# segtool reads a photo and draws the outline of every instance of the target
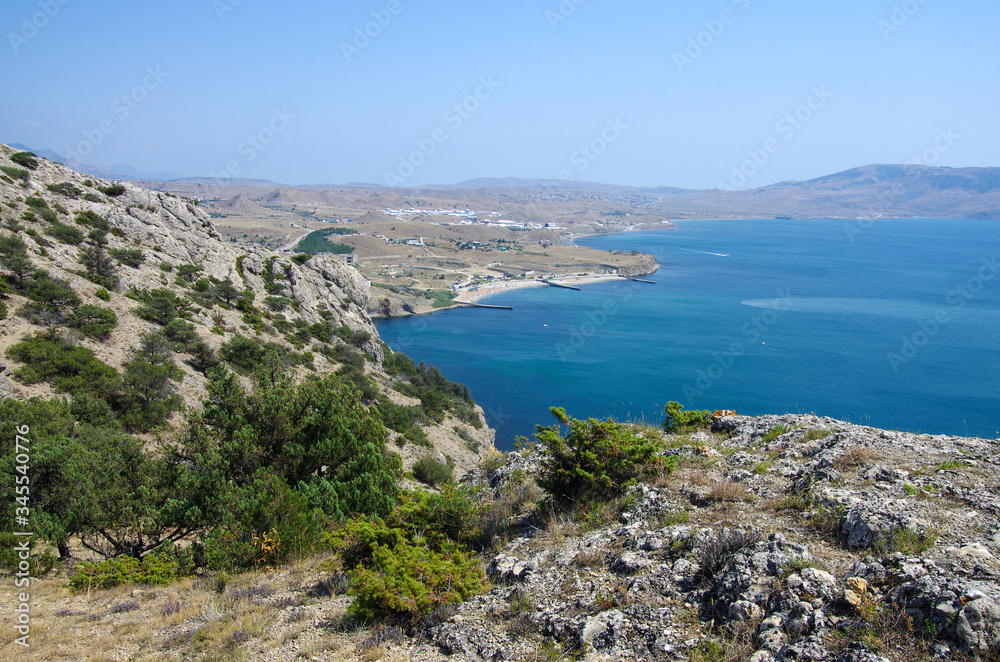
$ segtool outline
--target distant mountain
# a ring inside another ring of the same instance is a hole
[[[150,180],[159,181],[168,181],[180,178],[184,175],[171,171],[144,172],[125,164],[114,164],[108,167],[92,164],[88,164],[65,157],[50,149],[34,149],[19,143],[8,143],[10,147],[32,152],[38,156],[70,167],[76,171],[93,176],[108,179],[136,181]]]

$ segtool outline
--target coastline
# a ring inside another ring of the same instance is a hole
[[[490,296],[520,289],[549,286],[546,282],[538,279],[505,281],[478,286],[470,289],[457,296],[454,304],[437,308],[425,307],[417,309],[413,314],[418,315],[427,314],[450,309],[466,307],[462,304],[472,304]],[[549,279],[557,283],[576,286],[599,282],[627,280],[625,276],[613,275],[596,275],[594,276],[575,276]]]

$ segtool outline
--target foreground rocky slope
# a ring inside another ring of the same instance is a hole
[[[491,459],[462,480],[481,502],[495,537],[481,556],[493,584],[489,592],[459,605],[444,606],[419,622],[357,623],[345,615],[352,598],[336,557],[327,556],[227,580],[207,576],[160,588],[131,587],[73,595],[54,578],[42,581],[35,618],[45,625],[38,649],[45,659],[406,660],[663,660],[722,661],[821,660],[850,662],[995,659],[1000,645],[1000,441],[884,431],[825,418],[786,415],[718,418],[711,431],[669,436],[654,428],[641,429],[644,435],[664,438],[666,456],[677,458],[676,467],[631,488],[622,498],[573,513],[549,511],[536,482],[542,455],[535,447]]]
[[[544,523],[536,513],[520,520],[520,534],[502,547],[488,565],[496,586],[492,592],[458,608],[447,622],[425,632],[442,650],[470,660],[532,659],[541,635],[556,654],[579,654],[589,659],[800,660],[964,659],[997,652],[1000,647],[1000,442],[884,431],[811,416],[761,416],[717,419],[713,432],[669,437],[667,453],[678,457],[677,470],[652,483],[635,486],[611,511],[618,520],[604,527],[555,516]],[[536,452],[524,451],[510,455],[506,466],[469,477],[500,494],[526,489],[539,461]]]

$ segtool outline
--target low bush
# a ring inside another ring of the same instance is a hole
[[[322,540],[322,532],[327,521],[322,512],[309,507],[307,498],[295,490],[290,489],[278,476],[261,476],[243,489],[237,488],[231,498],[231,507],[224,523],[206,538],[205,555],[208,567],[219,570],[244,570],[276,567],[292,559],[313,551]]]
[[[120,263],[133,268],[139,267],[146,260],[144,252],[140,249],[121,249],[109,248],[108,253]]]
[[[444,543],[438,551],[417,543],[406,541],[392,548],[376,546],[367,565],[359,566],[352,572],[350,592],[356,599],[349,608],[349,613],[363,621],[390,616],[406,618],[412,621],[444,605],[462,602],[486,589],[483,574],[478,561],[452,543]]]
[[[0,170],[14,180],[19,179],[23,181],[27,181],[29,177],[29,173],[28,170],[7,166],[0,166]]]
[[[442,484],[452,481],[452,469],[447,464],[443,463],[431,456],[423,456],[414,463],[412,470],[414,477],[419,481],[433,487]]]
[[[79,197],[83,192],[70,182],[62,182],[55,184],[49,184],[46,186],[47,190],[51,191],[70,198],[75,199]]]
[[[543,451],[543,457],[539,484],[560,507],[570,505],[579,500],[603,499],[621,494],[626,486],[633,483],[640,477],[657,473],[662,460],[654,455],[662,447],[659,439],[650,439],[635,433],[632,427],[609,420],[603,422],[592,418],[586,421],[571,419],[562,408],[553,407],[550,411],[559,423],[549,427],[537,426],[536,437]],[[560,424],[570,428],[566,437],[561,436]]]
[[[104,194],[110,197],[117,197],[123,195],[126,191],[125,187],[119,184],[114,184],[109,186],[103,187],[97,187],[98,190]]]
[[[683,411],[683,407],[679,402],[671,401],[665,407],[665,419],[663,423],[663,430],[669,433],[682,433],[697,430],[707,429],[711,427],[712,417],[712,412],[708,410],[700,410]]]
[[[10,159],[14,163],[30,170],[35,170],[38,166],[38,161],[36,155],[31,152],[23,151],[11,155]]]
[[[78,245],[83,243],[85,235],[80,229],[72,226],[59,223],[54,223],[45,230],[46,234],[51,236],[60,242],[72,245]]]
[[[119,281],[117,273],[117,268],[114,261],[100,245],[81,247],[79,254],[79,261],[85,267],[87,279],[104,288],[111,290],[117,289]]]
[[[108,400],[120,387],[121,379],[117,370],[97,359],[92,350],[74,345],[66,340],[53,329],[24,339],[6,350],[8,356],[25,364],[13,374],[26,383],[31,384],[46,381],[52,383],[56,390],[74,395],[87,394]]]
[[[141,318],[162,325],[167,325],[176,318],[182,318],[187,316],[189,312],[190,302],[178,296],[171,290],[163,288],[149,290],[139,290],[131,292],[128,296],[138,301],[142,304],[135,312]]]
[[[349,592],[358,597],[350,609],[353,616],[366,620],[387,616],[401,617],[413,620],[443,605],[461,602],[487,589],[480,564],[466,551],[463,542],[473,536],[479,511],[463,490],[446,487],[440,495],[414,491],[404,495],[396,509],[385,519],[354,519],[327,535],[328,542],[340,556],[351,577]]]
[[[181,551],[171,546],[164,549],[152,552],[141,559],[128,556],[118,556],[98,563],[90,562],[83,562],[74,567],[75,574],[70,578],[70,587],[75,591],[101,590],[121,585],[134,584],[163,585],[171,583],[193,571],[193,557],[190,549]]]
[[[75,309],[68,321],[69,326],[77,329],[85,335],[104,340],[108,338],[111,332],[117,325],[117,316],[112,310],[94,305],[84,304]]]
[[[219,353],[222,359],[238,370],[245,373],[251,372],[265,361],[267,351],[261,344],[252,339],[236,335],[221,346]]]
[[[24,291],[31,301],[19,310],[19,314],[36,324],[49,325],[61,324],[71,315],[73,311],[80,303],[80,298],[66,282],[60,279],[51,277],[45,270],[36,270],[29,280],[24,281]]]

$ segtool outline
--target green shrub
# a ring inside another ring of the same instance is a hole
[[[27,538],[29,549],[29,573],[32,578],[40,578],[49,572],[58,560],[50,547],[42,549],[35,537]],[[0,532],[0,567],[12,574],[18,571],[20,563],[24,560],[19,555],[18,546],[24,542],[25,538],[10,533]]]
[[[262,333],[264,322],[260,312],[256,310],[243,312],[242,321],[248,325],[258,334]]]
[[[97,187],[98,190],[104,194],[110,197],[117,197],[123,195],[126,191],[125,187],[119,184],[114,184],[109,186],[103,187]]]
[[[248,393],[234,374],[219,368],[212,372],[208,385],[209,398],[202,413],[192,419],[184,455],[210,472],[218,472],[234,485],[244,485],[265,473],[275,474],[307,499],[310,508],[320,508],[329,518],[340,519],[351,513],[384,515],[393,509],[397,492],[394,468],[385,451],[386,431],[377,417],[371,415],[355,390],[332,375],[308,379],[296,386],[273,354],[253,373],[253,390]]]
[[[82,243],[85,235],[81,230],[72,226],[59,223],[54,223],[45,230],[46,234],[51,236],[60,242],[72,245],[78,245]]]
[[[26,205],[33,208],[37,210],[47,209],[48,207],[47,203],[43,198],[35,196],[28,196],[25,200]]]
[[[129,556],[118,556],[98,563],[90,562],[83,562],[74,566],[75,573],[70,579],[70,587],[77,592],[108,589],[116,586],[132,584],[159,585],[169,584],[194,571],[191,550],[178,550],[171,545],[153,552],[140,559]]]
[[[163,338],[157,334],[151,334],[143,338],[139,349],[133,359],[123,366],[122,393],[117,399],[118,418],[127,429],[145,432],[164,424],[172,413],[182,408],[182,401],[173,383],[181,380],[184,373],[170,360]]]
[[[662,447],[659,439],[648,439],[634,432],[633,428],[610,420],[602,422],[595,419],[584,421],[569,418],[562,408],[554,407],[550,410],[559,423],[549,427],[537,426],[536,437],[543,451],[543,457],[539,485],[551,495],[556,504],[563,506],[570,505],[580,500],[603,499],[621,494],[626,486],[633,483],[641,476],[654,474],[662,460],[653,456]],[[561,436],[559,424],[569,426],[569,432],[565,438]]]
[[[141,249],[120,249],[110,248],[107,252],[119,262],[133,268],[139,267],[145,260],[145,255]]]
[[[159,288],[151,290],[136,290],[127,295],[143,304],[136,310],[136,314],[142,319],[162,325],[166,325],[178,317],[186,317],[189,313],[190,302],[178,296],[171,290],[163,288]]]
[[[0,166],[0,171],[2,171],[12,179],[14,180],[19,179],[23,181],[27,181],[29,177],[29,173],[28,170],[7,166]]]
[[[113,310],[89,304],[84,304],[75,309],[68,321],[69,326],[77,329],[85,335],[101,339],[107,339],[111,332],[117,325],[117,317]]]
[[[326,518],[322,511],[310,508],[306,497],[288,487],[278,476],[266,475],[257,478],[250,484],[234,492],[223,525],[210,533],[205,542],[206,562],[210,568],[221,570],[247,570],[257,568],[276,567],[292,559],[313,552],[321,541]]]
[[[175,280],[178,284],[185,286],[193,284],[197,279],[197,275],[202,272],[202,267],[194,264],[182,264],[177,267],[177,272]]]
[[[74,395],[84,393],[106,399],[112,396],[120,387],[120,377],[117,370],[97,359],[92,350],[71,344],[53,329],[24,339],[7,349],[7,355],[25,364],[13,374],[24,382],[30,384],[46,381],[51,383],[56,390]]]
[[[452,469],[446,464],[441,462],[430,455],[419,458],[414,464],[412,470],[414,476],[417,480],[433,487],[437,485],[447,483],[452,480]]]
[[[282,312],[288,307],[291,302],[289,299],[279,296],[269,296],[265,299],[265,303],[272,312]]]
[[[29,280],[25,281],[25,293],[31,301],[19,310],[19,314],[37,324],[51,325],[63,323],[80,303],[79,297],[65,281],[52,277],[46,272],[38,269]]]
[[[110,293],[104,288],[99,288],[95,293],[96,297],[106,302],[110,301]]]
[[[462,542],[474,534],[479,512],[464,492],[446,487],[441,495],[416,492],[405,494],[398,507],[385,519],[353,519],[326,537],[351,573],[350,593],[358,597],[349,610],[352,615],[365,620],[388,616],[414,619],[442,605],[463,601],[487,589],[479,563],[466,551]]]
[[[79,250],[79,261],[85,267],[87,279],[109,290],[117,289],[119,281],[117,273],[117,268],[114,261],[100,245],[91,247],[87,245]]]
[[[710,428],[712,420],[711,418],[712,412],[708,410],[700,410],[683,411],[683,407],[679,402],[671,401],[665,406],[665,419],[663,423],[663,429],[670,433],[681,433],[690,431]]]
[[[47,190],[54,192],[73,199],[78,198],[82,193],[82,191],[70,182],[62,182],[55,184],[49,184],[46,186]]]
[[[378,546],[374,548],[371,559],[366,566],[358,566],[352,573],[349,593],[357,597],[349,608],[349,614],[362,620],[370,620],[382,617],[393,616],[414,620],[446,604],[459,603],[486,590],[483,574],[478,561],[452,543],[445,543],[438,552],[418,543],[404,542],[392,548]]]
[[[36,155],[31,152],[23,151],[11,155],[10,159],[14,163],[30,170],[35,170],[38,166]]]
[[[255,340],[236,335],[220,347],[220,354],[221,358],[240,371],[246,373],[251,372],[264,363],[268,351]]]
[[[108,232],[111,228],[111,225],[105,218],[90,210],[86,210],[77,213],[75,217],[75,223],[94,228],[102,229]]]

